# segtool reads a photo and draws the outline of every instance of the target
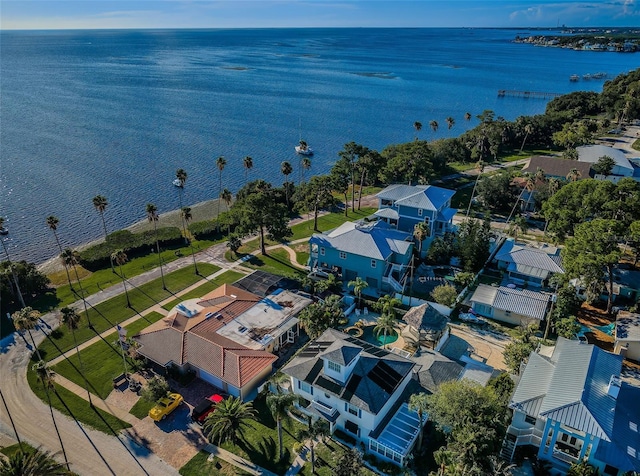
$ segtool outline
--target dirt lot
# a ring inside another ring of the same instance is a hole
[[[509,336],[470,326],[464,325],[451,325],[451,344],[464,342],[472,349],[471,353],[471,357],[487,364],[498,370],[507,370],[502,356],[505,345],[511,341]]]
[[[601,305],[596,306],[583,303],[583,304],[577,315],[578,321],[585,326],[591,328],[591,332],[585,332],[588,342],[608,351],[613,351],[614,345],[614,337],[594,328],[597,326],[605,326],[615,321],[615,318],[606,312],[606,308]]]

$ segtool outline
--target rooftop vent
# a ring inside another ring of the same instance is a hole
[[[621,378],[615,375],[612,375],[609,382],[607,390],[607,394],[615,399],[616,399],[619,393],[621,385]]]

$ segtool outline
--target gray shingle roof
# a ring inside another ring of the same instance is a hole
[[[310,243],[323,247],[329,247],[352,254],[380,260],[386,260],[394,253],[404,255],[413,244],[411,234],[393,229],[383,222],[377,222],[370,224],[360,224],[353,222],[347,222],[333,230],[322,234],[315,234],[310,238]]]
[[[546,176],[561,177],[566,177],[572,169],[576,168],[580,173],[580,178],[584,179],[589,178],[591,171],[591,164],[557,157],[545,156],[533,156],[521,171],[535,174],[539,168],[543,170]]]
[[[362,351],[361,347],[352,344],[336,341],[323,352],[318,355],[323,358],[339,364],[345,366],[349,365],[356,356]]]
[[[512,312],[520,315],[538,319],[543,319],[545,315],[551,296],[548,294],[522,289],[512,289],[502,286],[496,287],[480,284],[470,299],[471,302],[476,302],[489,305],[496,309]]]
[[[464,367],[456,362],[438,353],[430,351],[422,351],[419,356],[413,358],[419,368],[417,372],[418,381],[425,390],[431,393],[435,393],[439,385],[445,382],[457,380],[463,371]]]

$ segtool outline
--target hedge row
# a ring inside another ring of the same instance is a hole
[[[120,230],[107,236],[106,241],[90,247],[80,252],[80,260],[83,266],[88,269],[99,269],[109,266],[111,254],[116,250],[121,249],[130,255],[145,254],[149,251],[150,247],[155,247],[156,239],[155,231],[151,230],[138,233],[133,233],[127,230]],[[164,227],[158,229],[158,237],[161,247],[179,246],[183,243],[183,239],[180,228],[175,227]]]

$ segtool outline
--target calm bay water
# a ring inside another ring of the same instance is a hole
[[[161,213],[178,207],[177,190],[170,184],[178,167],[188,171],[184,202],[195,203],[216,197],[218,190],[217,156],[227,158],[222,184],[234,192],[244,184],[243,156],[249,155],[255,160],[249,179],[263,178],[276,184],[283,183],[279,163],[289,159],[298,178],[298,160],[293,149],[301,135],[315,150],[311,173],[327,173],[345,143],[352,140],[377,149],[414,138],[413,122],[424,123],[420,136],[427,139],[456,136],[478,122],[463,120],[467,110],[474,116],[489,108],[507,119],[544,112],[546,100],[497,97],[499,88],[564,93],[580,89],[601,91],[602,81],[569,82],[569,75],[603,71],[612,76],[639,67],[640,55],[573,51],[511,43],[516,34],[527,34],[527,30],[449,29],[276,29],[272,30],[160,30],[0,32],[0,211],[11,233],[7,241],[12,257],[40,262],[59,253],[44,218],[53,214],[60,218],[59,234],[64,246],[77,245],[102,236],[102,225],[90,199],[99,193],[110,201],[105,217],[110,232],[143,219],[145,203],[154,202]],[[429,120],[437,120],[441,126],[435,134],[428,127]],[[445,120],[449,115],[457,121],[448,131]]]

